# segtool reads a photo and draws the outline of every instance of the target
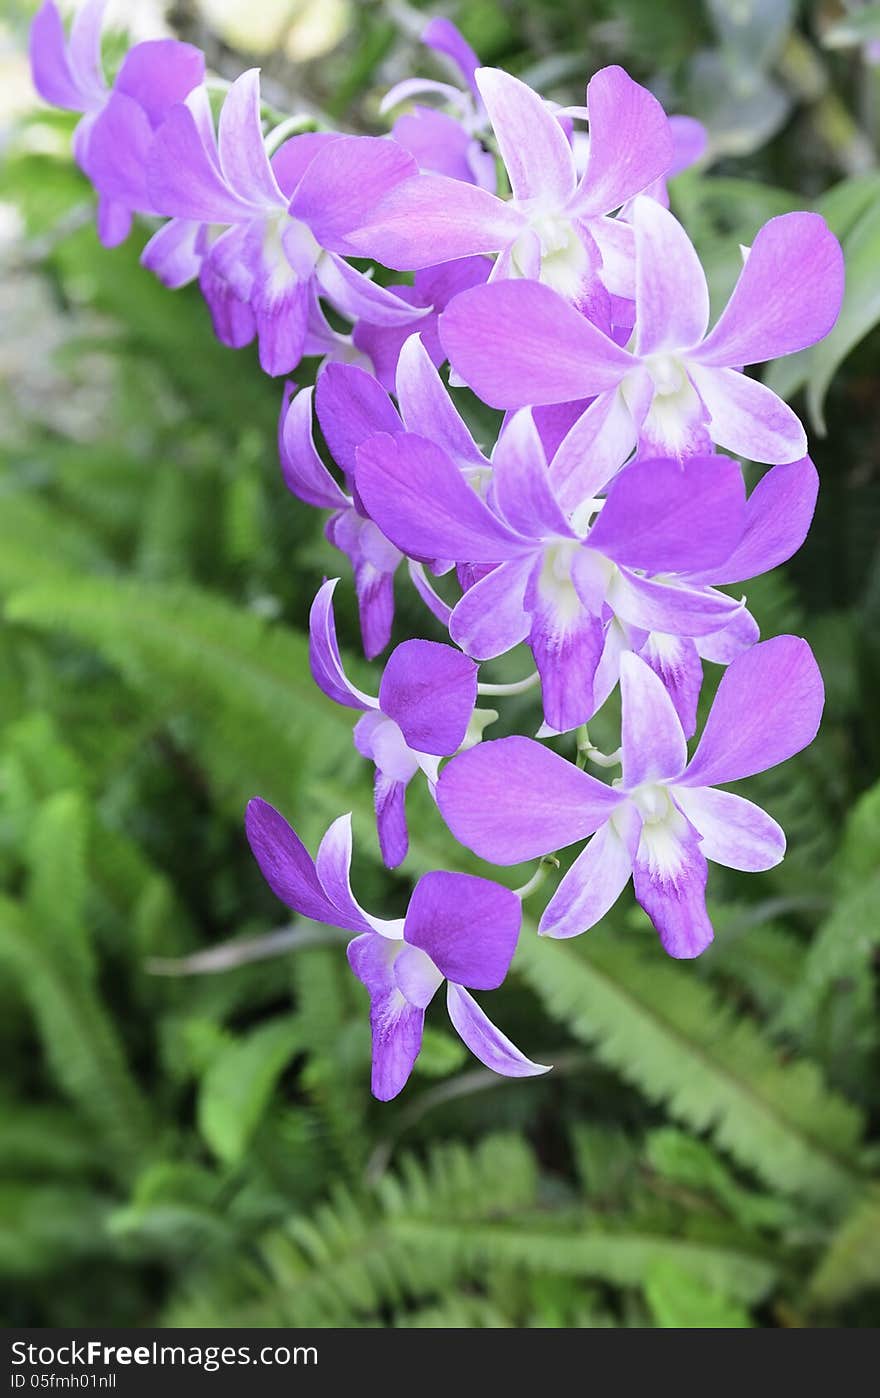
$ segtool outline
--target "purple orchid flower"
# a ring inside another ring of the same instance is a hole
[[[428,79],[410,78],[395,85],[384,97],[380,110],[384,113],[413,97],[429,95],[442,98],[450,111],[417,105],[412,112],[399,117],[392,128],[392,137],[413,155],[422,170],[432,171],[494,191],[497,183],[494,158],[482,142],[489,130],[489,118],[474,76],[480,65],[476,54],[453,23],[441,16],[431,20],[422,32],[421,42],[448,59],[463,81],[463,87]]]
[[[368,513],[385,535],[408,555],[424,559],[444,557],[488,568],[451,612],[451,638],[475,659],[492,659],[528,639],[541,679],[545,720],[554,730],[564,731],[588,720],[595,711],[594,681],[611,615],[647,630],[694,636],[720,630],[740,608],[738,602],[706,586],[693,587],[674,576],[720,565],[740,540],[744,525],[744,489],[739,465],[727,458],[694,459],[684,467],[673,461],[641,462],[619,473],[603,501],[592,497],[579,441],[569,433],[549,471],[531,415],[523,412],[510,421],[492,456],[491,505],[480,499],[449,455],[435,442],[412,433],[374,436],[357,449],[357,491]],[[568,515],[561,503],[569,469],[578,473],[577,510]],[[597,487],[607,478],[601,470]]]
[[[203,285],[220,338],[237,346],[248,332],[257,334],[262,368],[273,375],[292,371],[305,347],[313,298],[321,296],[350,321],[366,315],[375,323],[411,322],[418,312],[344,261],[355,252],[346,235],[365,221],[381,197],[415,170],[415,162],[399,145],[386,139],[309,132],[291,137],[270,160],[264,141],[260,118],[259,72],[254,68],[237,79],[225,97],[216,138],[207,105],[175,104],[154,138],[148,163],[148,182],[153,203],[160,212],[202,228]],[[230,321],[230,297],[250,312]]]
[[[430,432],[445,448],[468,479],[476,485],[491,474],[491,465],[480,451],[455,408],[419,336],[411,336],[400,353],[395,380],[400,412],[377,381],[360,367],[338,363],[327,364],[319,376],[315,390],[305,389],[292,399],[286,394],[279,426],[279,448],[285,481],[291,492],[306,503],[333,511],[325,531],[329,541],[349,557],[354,571],[365,654],[372,660],[388,643],[394,612],[393,578],[403,555],[368,515],[355,487],[356,453],[359,446],[376,433]],[[314,443],[311,413],[313,397],[317,417],[331,454],[345,476],[348,491],[343,490],[323,464]],[[409,571],[428,608],[445,624],[449,611],[428,585],[418,563]]]
[[[251,849],[270,888],[283,903],[306,918],[356,933],[348,948],[349,965],[370,993],[373,1048],[372,1091],[379,1100],[391,1100],[404,1088],[421,1047],[425,1011],[442,983],[447,980],[447,1008],[454,1028],[471,1052],[485,1065],[503,1076],[523,1077],[545,1073],[549,1067],[531,1062],[491,1022],[468,991],[494,989],[502,984],[510,965],[520,929],[521,905],[514,892],[471,875],[436,871],[423,875],[415,885],[405,917],[394,922],[372,918],[355,900],[350,888],[351,815],[339,816],[324,835],[314,861],[282,815],[258,798],[247,804],[246,827]]]
[[[633,351],[625,350],[546,286],[507,283],[463,293],[441,317],[439,334],[454,369],[488,405],[510,409],[597,396],[591,412],[607,411],[610,397],[617,397],[629,411],[642,453],[682,457],[707,452],[713,443],[744,458],[775,464],[802,459],[808,447],[798,416],[767,387],[738,369],[801,350],[825,336],[837,319],[843,294],[843,261],[839,243],[818,214],[793,212],[770,220],[759,230],[726,308],[708,336],[709,297],[705,276],[694,248],[678,221],[654,199],[638,198],[633,216],[636,256],[636,330]]]
[[[377,699],[364,693],[348,680],[340,659],[332,600],[338,579],[330,579],[320,589],[310,610],[310,666],[315,683],[333,702],[364,711],[353,732],[356,749],[375,764],[374,800],[380,848],[386,866],[393,869],[403,862],[409,849],[404,797],[409,782],[421,769],[433,791],[438,778],[440,758],[454,754],[464,742],[477,699],[477,665],[462,652],[442,643],[417,639],[404,641],[390,654],[382,678]]]
[[[134,46],[124,59],[111,89],[107,84],[101,60],[101,37],[106,0],[85,0],[76,13],[68,39],[55,0],[45,0],[32,23],[30,34],[30,59],[33,82],[40,96],[52,105],[84,114],[74,133],[74,157],[98,192],[98,232],[103,245],[111,247],[123,242],[130,231],[133,213],[155,213],[146,184],[146,160],[153,134],[174,104],[182,101],[204,80],[205,56],[194,46],[169,39],[150,40]]]
[[[740,796],[713,787],[756,774],[791,757],[814,739],[825,700],[820,672],[805,640],[783,635],[756,645],[733,661],[723,677],[696,751],[689,762],[684,733],[666,689],[650,668],[634,653],[622,658],[622,777],[610,788],[531,739],[515,737],[488,742],[454,759],[443,771],[437,793],[440,810],[458,840],[496,864],[514,864],[594,835],[559,885],[540,922],[540,933],[565,938],[586,931],[608,912],[632,875],[636,897],[655,925],[665,950],[674,957],[691,958],[702,952],[714,936],[704,903],[708,860],[742,871],[762,871],[780,863],[785,851],[784,831],[763,810]]]
[[[594,704],[600,709],[618,681],[622,653],[633,650],[659,675],[673,701],[686,737],[692,737],[696,728],[697,706],[703,678],[702,659],[726,665],[759,640],[759,627],[745,605],[720,630],[694,637],[645,630],[615,617],[607,625],[603,650],[594,681]],[[766,473],[747,500],[742,538],[724,564],[682,576],[682,580],[692,587],[715,587],[747,582],[786,562],[803,544],[813,516],[818,490],[818,475],[809,456],[798,462],[776,466]]]
[[[530,87],[498,69],[480,68],[474,76],[488,111],[512,189],[513,199],[504,201],[488,191],[443,175],[422,174],[402,183],[376,207],[372,221],[352,236],[352,244],[390,267],[415,269],[474,254],[498,253],[492,277],[538,279],[562,293],[569,300],[608,321],[607,294],[633,296],[633,232],[628,223],[609,216],[668,170],[673,154],[667,118],[657,100],[617,66],[597,72],[587,88],[591,146],[587,171],[578,181],[571,147],[558,119]],[[568,398],[588,396],[577,391]]]

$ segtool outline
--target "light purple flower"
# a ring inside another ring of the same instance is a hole
[[[768,388],[737,370],[811,346],[829,332],[838,315],[843,291],[843,262],[839,243],[818,214],[792,213],[772,219],[759,230],[728,304],[708,336],[709,292],[696,252],[676,218],[653,199],[638,198],[634,212],[636,259],[636,332],[632,351],[622,348],[545,286],[507,283],[463,293],[441,317],[440,336],[454,369],[484,401],[496,407],[515,408],[598,396],[599,403],[617,395],[629,411],[643,454],[684,456],[707,451],[711,442],[746,459],[785,464],[806,455],[806,436],[797,415]]]
[[[146,183],[145,165],[153,134],[174,104],[182,101],[204,80],[205,58],[194,46],[169,39],[145,41],[132,48],[124,59],[111,90],[107,84],[101,60],[101,34],[106,0],[84,0],[76,13],[68,39],[55,0],[45,0],[30,26],[30,57],[33,82],[39,94],[52,105],[84,114],[74,134],[74,156],[99,193],[98,230],[104,246],[115,246],[129,235],[133,212],[154,213]]]
[[[374,323],[411,323],[414,309],[350,265],[344,258],[355,252],[346,235],[365,221],[380,198],[415,169],[414,161],[395,143],[384,138],[344,137],[329,133],[306,133],[290,138],[270,160],[265,147],[260,117],[259,71],[255,69],[241,75],[226,94],[216,137],[206,100],[174,105],[152,142],[147,178],[153,203],[160,212],[202,227],[203,287],[221,339],[237,345],[249,326],[246,315],[229,322],[229,297],[248,308],[259,341],[261,365],[270,375],[290,372],[299,361],[305,346],[313,299],[320,295],[350,321],[367,314]]]
[[[374,799],[380,847],[385,864],[392,869],[403,862],[409,848],[404,796],[409,782],[421,769],[433,791],[438,778],[440,758],[456,753],[465,739],[477,698],[477,665],[463,653],[446,644],[420,639],[405,640],[389,655],[376,699],[351,684],[342,665],[336,634],[332,597],[339,579],[329,579],[320,588],[310,611],[310,664],[313,677],[321,690],[337,704],[361,710],[363,714],[353,730],[356,749],[375,764]]]
[[[423,875],[415,885],[405,917],[394,922],[373,918],[356,902],[350,887],[351,815],[340,816],[324,835],[314,861],[284,817],[264,801],[256,799],[247,804],[246,827],[251,849],[270,888],[283,903],[306,918],[357,933],[348,948],[349,965],[370,993],[373,1046],[372,1092],[379,1100],[390,1100],[404,1088],[421,1047],[425,1010],[442,984],[447,980],[447,1006],[454,1028],[472,1053],[489,1068],[505,1076],[531,1076],[548,1071],[548,1067],[531,1062],[491,1022],[467,990],[495,989],[503,983],[515,949],[521,922],[521,903],[513,892],[476,876],[436,871]]]
[[[584,176],[577,178],[571,147],[558,119],[526,84],[497,69],[479,68],[475,79],[488,111],[512,189],[513,199],[504,201],[488,191],[443,175],[423,174],[406,181],[384,199],[370,223],[352,236],[353,245],[390,267],[414,269],[485,252],[499,255],[491,277],[542,280],[572,302],[608,320],[607,294],[633,295],[633,238],[630,224],[608,216],[668,170],[672,157],[672,142],[666,117],[656,99],[618,67],[608,67],[592,77],[586,93],[590,117],[590,158]]]
[[[439,808],[456,837],[486,860],[511,865],[593,836],[564,878],[541,919],[539,932],[558,937],[574,936],[593,926],[611,908],[632,875],[636,897],[655,925],[665,949],[672,957],[696,957],[713,938],[705,904],[707,859],[743,871],[764,871],[781,861],[786,847],[783,831],[763,810],[739,796],[713,787],[754,775],[787,759],[811,742],[819,726],[824,700],[822,680],[807,642],[794,636],[781,636],[756,645],[735,659],[725,672],[694,756],[688,761],[686,740],[670,697],[657,676],[636,654],[625,654],[621,663],[622,717],[622,777],[610,788],[531,739],[516,737],[488,742],[454,759],[443,771],[437,792]]]
[[[489,119],[475,79],[480,60],[458,30],[448,19],[437,17],[428,23],[420,37],[423,43],[447,58],[464,83],[463,87],[428,79],[410,78],[395,85],[386,95],[381,105],[382,113],[418,96],[440,97],[448,110],[420,106],[395,120],[391,135],[415,157],[420,169],[432,171],[495,191],[496,175],[494,158],[482,142],[489,130]]]
[[[595,713],[594,681],[612,615],[643,629],[693,637],[722,629],[737,611],[739,603],[709,587],[688,585],[675,575],[720,565],[739,541],[744,524],[744,488],[738,464],[726,458],[693,459],[684,468],[674,461],[641,462],[619,473],[602,501],[592,496],[613,472],[597,453],[589,479],[587,414],[562,443],[549,470],[530,414],[523,412],[510,421],[493,454],[489,504],[480,498],[450,456],[434,441],[412,433],[374,436],[357,449],[356,488],[367,512],[387,537],[411,557],[481,565],[485,574],[469,588],[450,616],[450,634],[457,645],[478,660],[500,655],[527,638],[541,677],[545,720],[555,730],[569,730]],[[577,477],[576,507],[569,513],[561,502]]]

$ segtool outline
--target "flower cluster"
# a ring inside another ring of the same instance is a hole
[[[389,92],[385,109],[403,110],[388,137],[351,136],[265,120],[257,71],[246,72],[217,98],[198,50],[171,40],[136,45],[109,86],[99,61],[103,0],[84,0],[68,37],[53,0],[46,0],[32,27],[33,80],[46,101],[81,112],[74,154],[97,191],[101,240],[124,239],[136,213],[157,223],[141,259],[170,288],[197,279],[221,341],[236,348],[256,339],[265,371],[286,376],[305,355],[321,359],[314,390],[285,386],[278,436],[284,482],[296,498],[326,513],[325,536],[351,563],[365,653],[372,661],[390,645],[397,574],[408,577],[444,640],[411,638],[393,648],[370,694],[348,679],[336,640],[333,578],[319,588],[309,618],[311,672],[330,700],[359,712],[353,743],[373,767],[380,853],[390,868],[407,858],[406,789],[423,777],[450,832],[477,856],[499,866],[540,859],[587,840],[542,913],[540,933],[565,938],[585,932],[610,909],[629,881],[670,956],[696,957],[713,938],[705,902],[708,861],[757,872],[783,859],[785,834],[764,811],[723,787],[786,760],[815,737],[824,701],[821,677],[806,641],[790,635],[762,641],[744,598],[725,590],[784,563],[804,541],[819,486],[797,415],[744,368],[806,348],[829,332],[841,307],[841,249],[821,218],[805,211],[772,219],[756,234],[728,303],[710,330],[709,288],[695,248],[669,208],[665,180],[703,153],[699,123],[666,115],[657,100],[617,66],[593,75],[582,107],[559,108],[506,72],[484,67],[448,20],[431,20],[423,41],[453,65],[455,83],[408,79]],[[348,961],[371,998],[374,1094],[388,1100],[403,1088],[420,1048],[425,1010],[445,979],[451,1024],[480,1061],[508,1076],[542,1073],[490,1021],[469,992],[499,987],[514,955],[524,896],[481,877],[435,870],[417,881],[404,918],[387,922],[363,911],[350,890],[351,822],[340,815],[312,858],[280,813],[256,799],[247,810],[247,837],[275,895],[301,915],[352,932]],[[532,689],[542,696],[536,735],[482,740],[497,714],[479,700]],[[456,405],[462,386],[504,415],[494,445],[476,441]],[[619,687],[621,746],[607,756],[592,746],[585,726]],[[480,666],[525,644],[535,670],[513,685],[482,680]],[[704,659],[727,668],[692,756]],[[747,496],[740,459],[770,467]],[[405,276],[382,285],[360,259]],[[609,783],[584,768],[621,770]]]

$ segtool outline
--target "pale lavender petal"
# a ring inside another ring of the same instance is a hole
[[[488,1018],[473,998],[465,989],[451,982],[447,985],[447,1006],[452,1024],[462,1040],[478,1060],[495,1072],[507,1077],[525,1077],[539,1075],[549,1071],[552,1065],[539,1065],[526,1058],[521,1052]]]
[[[632,225],[621,218],[602,217],[589,219],[590,234],[601,255],[601,278],[604,285],[612,295],[632,303],[636,293],[635,270],[635,240]],[[630,318],[629,331],[619,338],[615,336],[619,344],[624,344],[629,340],[634,316],[634,310]]]
[[[326,895],[337,910],[337,919],[335,925],[349,928],[355,931],[378,930],[392,925],[383,920],[374,918],[365,913],[353,896],[350,885],[350,869],[352,854],[351,814],[344,814],[333,821],[320,842],[315,861],[315,870]]]
[[[702,637],[727,625],[742,605],[736,600],[707,587],[690,587],[682,584],[645,578],[623,568],[615,574],[608,588],[607,599],[615,614],[631,624],[647,631],[658,631],[676,635]]]
[[[465,874],[437,871],[422,875],[414,888],[405,919],[404,940],[423,950],[447,979],[474,989],[495,989],[504,981],[514,953],[521,924],[521,902],[512,891],[480,877]]]
[[[339,579],[328,579],[319,590],[312,604],[309,617],[309,658],[312,675],[319,689],[337,704],[361,710],[369,710],[378,708],[377,701],[353,685],[345,674],[338,647],[333,606],[333,595]]]
[[[682,781],[687,786],[711,786],[745,778],[782,762],[808,745],[818,730],[824,702],[824,690],[820,672],[807,642],[799,637],[784,635],[759,643],[741,654],[729,666],[721,681],[698,747]]]
[[[353,482],[356,471],[356,448],[376,433],[395,433],[401,430],[400,418],[388,395],[370,374],[357,366],[329,363],[320,372],[315,391],[315,407],[322,432],[333,459]]]
[[[261,799],[253,799],[248,804],[246,814],[247,837],[263,876],[275,895],[290,908],[304,916],[333,926],[348,927],[358,931],[368,930],[368,926],[359,921],[354,923],[344,919],[327,895],[318,877],[314,862],[293,829],[277,810]]]
[[[100,101],[106,91],[102,62],[102,32],[106,0],[82,0],[75,14],[71,28],[68,54],[72,73],[81,92],[88,94],[94,102]]]
[[[762,383],[730,368],[711,368],[688,361],[688,371],[709,414],[708,430],[714,443],[741,457],[761,462],[786,463],[801,459],[807,452],[807,438],[801,422],[793,410]]]
[[[397,868],[405,860],[408,850],[408,833],[405,810],[406,783],[389,776],[377,767],[374,780],[374,803],[379,843],[384,864],[391,869]]]
[[[674,790],[674,799],[700,836],[700,849],[705,858],[733,869],[749,872],[759,872],[773,867],[783,860],[786,844],[784,832],[778,824],[760,807],[733,793],[706,788],[682,788]]]
[[[404,180],[417,175],[417,167],[411,155],[390,138],[353,136],[343,137],[319,148],[299,183],[290,204],[291,215],[307,224],[322,248],[344,255],[361,255],[359,246],[350,241],[348,235],[371,220],[379,203]]]
[[[144,247],[140,257],[141,265],[153,272],[168,289],[179,289],[197,277],[201,268],[202,258],[196,246],[198,231],[201,225],[192,221],[171,219],[156,231]]]
[[[407,432],[392,436],[378,433],[357,450],[356,487],[368,513],[387,537],[406,553],[419,558],[491,563],[521,555],[531,547],[494,515],[469,486],[456,465],[442,449],[426,439]]]
[[[477,254],[496,252],[512,243],[524,228],[524,217],[512,204],[504,202],[485,189],[441,175],[420,174],[403,182],[376,208],[370,221],[348,239],[352,251],[359,255],[372,257],[389,267],[407,270],[427,268],[436,264]]]
[[[593,682],[604,644],[604,627],[600,618],[581,607],[570,583],[564,597],[557,596],[554,587],[544,589],[539,581],[534,587],[534,596],[526,595],[526,608],[532,614],[528,641],[541,679],[542,702],[545,721],[557,732],[566,732],[587,721],[594,711]]]
[[[671,213],[654,200],[643,196],[635,201],[633,215],[636,250],[636,352],[645,355],[665,350],[684,349],[699,343],[705,334],[709,316],[709,294],[705,276],[698,256],[683,227]]]
[[[45,0],[31,23],[29,39],[29,54],[32,80],[39,95],[50,105],[74,111],[84,111],[96,103],[90,89],[83,89],[78,76],[73,73],[70,65],[63,21],[54,0]]]
[[[696,647],[700,656],[714,663],[728,665],[741,653],[756,643],[760,638],[760,631],[757,623],[747,608],[742,607],[723,628],[717,631],[698,637],[695,642]]]
[[[526,638],[530,628],[530,619],[524,608],[525,593],[534,565],[534,559],[530,556],[505,562],[470,587],[452,611],[449,623],[450,637],[468,654],[480,660],[489,659],[506,653]]]
[[[381,286],[364,273],[353,267],[337,254],[327,253],[318,261],[315,271],[323,292],[338,311],[349,320],[354,321],[364,318],[375,324],[391,326],[408,325],[422,318],[426,312],[412,306],[389,289]]]
[[[451,458],[461,464],[485,467],[487,463],[453,404],[452,400],[419,335],[412,334],[401,349],[396,376],[396,394],[406,430],[429,438],[444,449]]]
[[[531,413],[525,409],[519,411],[507,421],[499,437],[492,459],[492,498],[495,506],[515,530],[528,537],[554,536],[573,538],[573,533],[554,495],[542,444]]]
[[[398,646],[388,660],[380,685],[379,702],[382,711],[398,724],[410,748],[429,754],[447,756],[455,752],[464,739],[477,697],[477,667],[471,659],[452,646],[427,640],[411,639]]]
[[[651,632],[638,653],[660,679],[671,698],[686,738],[692,737],[696,729],[697,707],[703,679],[702,665],[697,645],[692,639]]]
[[[616,386],[633,366],[633,359],[548,286],[533,282],[502,281],[489,286],[475,288],[458,296],[440,317],[440,338],[455,371],[490,407],[517,408],[584,398]]]
[[[806,457],[799,461],[776,466],[765,474],[753,491],[746,504],[744,533],[741,540],[730,556],[720,566],[700,573],[700,582],[730,583],[749,580],[784,563],[796,552],[806,537],[814,512],[819,484],[818,475],[810,458]]]
[[[576,421],[562,440],[550,464],[550,474],[554,490],[561,505],[569,511],[574,511],[601,491],[627,460],[636,444],[636,433],[632,419],[619,393],[609,390],[598,397]]]
[[[620,676],[622,715],[622,774],[624,787],[631,790],[645,782],[655,782],[674,778],[682,773],[687,763],[687,744],[675,706],[661,680],[641,658],[632,652],[624,652],[620,661]]]
[[[178,103],[170,112],[153,139],[147,163],[147,180],[152,206],[158,213],[209,223],[236,223],[253,218],[255,211],[252,205],[238,197],[228,188],[202,139],[195,118],[187,106]]]
[[[635,810],[626,803],[591,838],[585,849],[572,864],[544,911],[539,924],[539,934],[557,938],[566,938],[578,935],[588,930],[601,920],[615,903],[631,877],[640,830],[640,822]]]
[[[559,123],[540,96],[524,83],[500,69],[481,68],[474,75],[496,137],[515,200],[545,199],[561,206],[574,193],[576,176],[571,148]]]
[[[634,883],[636,898],[655,926],[665,951],[676,959],[691,959],[701,954],[713,940],[713,930],[705,907],[705,891],[707,879],[707,865],[694,833],[686,831],[680,838],[664,836],[656,852],[649,840],[650,827],[645,826],[634,866]]]
[[[286,387],[279,423],[278,444],[283,476],[288,489],[298,498],[317,508],[344,509],[350,502],[324,464],[315,447],[312,432],[312,408],[313,390],[311,386],[296,392],[294,384]]]
[[[273,210],[284,207],[285,201],[265,148],[260,115],[261,107],[259,69],[254,68],[242,73],[228,90],[221,109],[218,126],[218,144],[222,171],[230,187],[242,198],[254,205]]]
[[[452,609],[437,593],[427,578],[424,565],[409,559],[408,569],[413,586],[432,614],[444,627],[448,629],[452,613]]]
[[[445,54],[457,67],[475,95],[478,95],[474,75],[479,65],[479,58],[455,25],[445,17],[434,17],[425,27],[421,35],[421,42],[436,51]]]
[[[622,794],[599,781],[535,741],[518,735],[483,743],[454,758],[441,772],[437,792],[438,806],[447,825],[458,840],[484,859],[499,865],[510,865],[541,856],[585,838],[599,827],[624,798]]]
[[[183,101],[205,78],[205,59],[203,53],[193,45],[170,39],[147,40],[135,46],[125,56],[113,85],[115,92],[123,93],[137,102],[145,113],[152,128],[158,128],[174,104]]]
[[[409,1003],[421,1009],[426,1008],[443,982],[444,977],[431,960],[429,956],[418,947],[404,944],[400,949],[395,959],[393,969],[396,984]]]
[[[574,208],[581,215],[611,213],[667,172],[672,162],[673,149],[668,120],[660,104],[647,89],[634,82],[622,68],[613,64],[595,73],[587,88],[587,104],[590,120],[590,152],[587,168],[577,192]]]
[[[639,568],[651,574],[697,570],[726,560],[742,536],[745,519],[745,488],[739,464],[725,456],[691,458],[682,464],[670,460],[638,461],[619,474],[611,487],[604,506],[590,532],[588,544],[623,566]]]
[[[727,367],[755,364],[795,352],[823,338],[834,325],[840,310],[844,285],[844,266],[840,245],[819,214],[795,211],[772,219],[759,230],[725,311],[697,354],[700,364]]]

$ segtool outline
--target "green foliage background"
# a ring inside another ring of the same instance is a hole
[[[625,898],[595,931],[571,943],[538,943],[529,927],[492,1015],[554,1074],[524,1083],[500,1080],[473,1062],[436,1016],[408,1091],[384,1107],[369,1099],[366,1003],[333,933],[286,918],[255,870],[241,830],[245,800],[257,793],[277,803],[311,842],[341,809],[356,813],[356,885],[364,903],[392,913],[425,867],[471,867],[425,799],[413,812],[413,855],[397,876],[382,871],[372,825],[368,777],[350,748],[351,718],[320,697],[309,678],[302,628],[318,578],[339,568],[315,515],[284,492],[273,442],[281,387],[261,376],[254,355],[217,346],[197,291],[169,294],[137,267],[142,231],[112,253],[96,244],[89,191],[67,156],[68,119],[39,110],[7,133],[1,193],[3,376],[0,400],[0,1310],[7,1324],[155,1324],[458,1327],[704,1327],[872,1325],[880,1318],[877,953],[880,936],[880,457],[878,80],[861,45],[880,29],[877,7],[702,4],[700,0],[463,0],[452,12],[485,59],[531,76],[551,95],[575,101],[590,70],[620,60],[668,101],[711,122],[716,160],[676,181],[672,197],[705,256],[716,298],[727,292],[745,244],[765,218],[794,206],[822,209],[846,244],[850,277],[842,323],[823,346],[768,373],[808,416],[823,485],[814,531],[795,563],[749,590],[765,635],[792,629],[810,638],[825,673],[829,705],[818,742],[797,760],[741,787],[785,824],[791,851],[781,868],[756,877],[713,868],[710,891],[718,941],[697,964],[666,961],[640,911]],[[419,64],[411,6],[349,4],[346,33],[321,58],[299,65],[275,47],[261,58],[271,91],[361,129],[376,129],[380,92]],[[181,3],[172,18],[229,77],[251,62]],[[346,658],[357,668],[351,582],[344,576],[339,614]],[[400,586],[399,637],[425,627],[425,615]],[[6,21],[6,47],[22,42],[30,5],[18,5]],[[526,723],[526,699],[503,720]]]

